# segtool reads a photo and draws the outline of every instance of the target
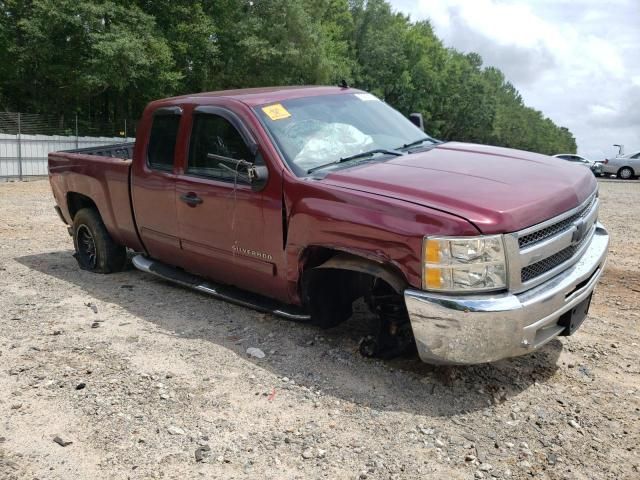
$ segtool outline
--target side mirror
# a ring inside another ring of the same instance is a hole
[[[220,167],[232,173],[245,182],[250,184],[253,191],[259,191],[263,189],[268,180],[268,170],[266,166],[260,165],[255,165],[254,163],[241,159],[236,159],[208,152],[207,157],[217,161]]]
[[[268,168],[265,166],[257,166],[253,164],[247,168],[247,173],[250,185],[253,191],[256,192],[262,190],[266,185],[269,177],[268,172]]]
[[[425,130],[423,116],[421,113],[410,113],[408,117],[410,121],[424,132]]]

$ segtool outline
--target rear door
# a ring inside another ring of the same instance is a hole
[[[141,125],[150,125],[149,130],[141,133],[140,138],[149,140],[136,143],[132,175],[132,199],[136,222],[141,239],[150,257],[175,265],[176,256],[180,251],[179,235],[175,201],[175,177],[174,170],[176,155],[176,148],[182,117],[182,109],[178,107],[162,107],[151,113],[144,112],[151,117],[145,119]]]
[[[215,106],[204,106],[193,109],[192,126],[184,165],[176,180],[176,205],[184,268],[219,282],[277,298],[282,296],[283,287],[276,281],[277,263],[283,262],[281,210],[281,191],[273,174],[262,191],[256,193],[229,165],[209,156],[210,154],[264,164],[264,160],[253,135],[238,116],[229,109]]]

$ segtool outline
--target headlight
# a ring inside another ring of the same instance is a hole
[[[493,236],[463,237],[425,237],[423,244],[423,289],[429,290],[471,292],[506,289],[507,281],[507,271],[502,235]]]

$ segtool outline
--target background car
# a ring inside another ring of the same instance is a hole
[[[579,155],[575,154],[557,154],[553,157],[580,164],[584,166],[589,167],[594,175],[598,176],[602,175],[603,170],[602,165],[598,162],[594,162],[587,159]]]
[[[638,151],[633,153],[612,158],[607,158],[603,163],[603,172],[606,174],[614,174],[621,179],[632,179],[640,175],[640,151]]]

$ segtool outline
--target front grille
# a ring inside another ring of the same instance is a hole
[[[595,195],[589,203],[579,211],[569,217],[542,229],[523,236],[518,239],[519,246],[521,249],[538,243],[548,238],[567,230],[577,220],[587,215],[590,211],[596,199]]]
[[[553,269],[571,259],[587,241],[591,239],[591,235],[587,234],[579,243],[570,246],[540,261],[523,268],[521,271],[521,281],[524,283],[537,277]]]

